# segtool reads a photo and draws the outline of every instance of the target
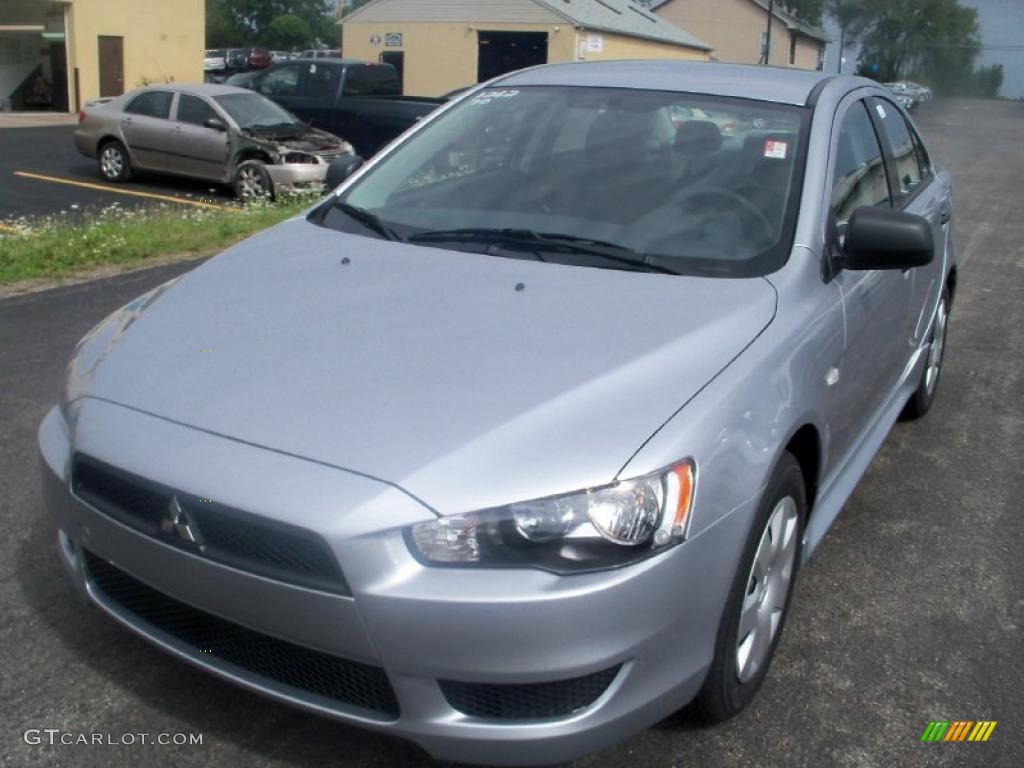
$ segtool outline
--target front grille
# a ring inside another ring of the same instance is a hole
[[[454,709],[471,716],[490,719],[519,720],[534,720],[566,717],[593,704],[606,690],[618,672],[620,665],[585,676],[561,681],[535,684],[486,684],[441,680],[439,684],[448,702]]]
[[[149,481],[80,454],[75,460],[72,484],[74,493],[97,509],[118,521],[141,532],[194,554],[243,570],[284,582],[347,595],[349,591],[342,573],[325,542],[316,534],[299,527],[267,519]],[[198,544],[186,541],[174,529],[164,530],[162,526],[174,496],[197,534]]]
[[[146,585],[86,549],[84,555],[86,570],[94,588],[133,617],[189,646],[193,653],[202,653],[204,661],[220,660],[262,678],[343,704],[398,719],[399,705],[383,668],[341,658],[293,644],[249,629],[190,606]]]

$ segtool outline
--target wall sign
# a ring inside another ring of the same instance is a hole
[[[598,34],[588,34],[587,43],[587,51],[593,53],[599,53],[603,51],[603,36]]]
[[[384,37],[384,43],[385,47],[403,47],[403,33],[386,33]]]

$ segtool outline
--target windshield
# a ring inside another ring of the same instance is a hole
[[[290,113],[262,95],[254,93],[239,93],[214,97],[216,102],[228,113],[241,129],[251,130],[305,128],[304,124]]]
[[[795,219],[807,109],[753,101],[644,90],[544,86],[484,90],[448,111],[386,157],[314,219],[327,226],[368,236],[387,237],[436,247],[610,268],[650,268],[654,271],[734,277],[765,274],[780,267],[788,255]]]

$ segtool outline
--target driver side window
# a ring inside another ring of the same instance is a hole
[[[891,199],[881,146],[864,103],[860,101],[849,109],[843,120],[836,150],[831,205],[838,224],[845,224],[856,209],[865,206],[891,207]]]
[[[300,64],[291,64],[277,67],[268,71],[261,79],[258,86],[259,92],[272,97],[293,96],[297,95],[299,90]]]

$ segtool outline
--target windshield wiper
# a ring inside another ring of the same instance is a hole
[[[373,230],[386,240],[397,241],[405,241],[400,235],[388,226],[375,214],[363,208],[341,201],[336,201],[333,206],[367,228]]]
[[[649,255],[638,253],[627,247],[606,241],[560,233],[541,233],[526,229],[504,228],[463,228],[461,229],[426,231],[409,236],[408,241],[416,243],[455,242],[478,242],[494,244],[510,244],[533,248],[540,248],[553,252],[581,254],[593,256],[639,269],[666,274],[679,275],[678,271],[653,261]]]

